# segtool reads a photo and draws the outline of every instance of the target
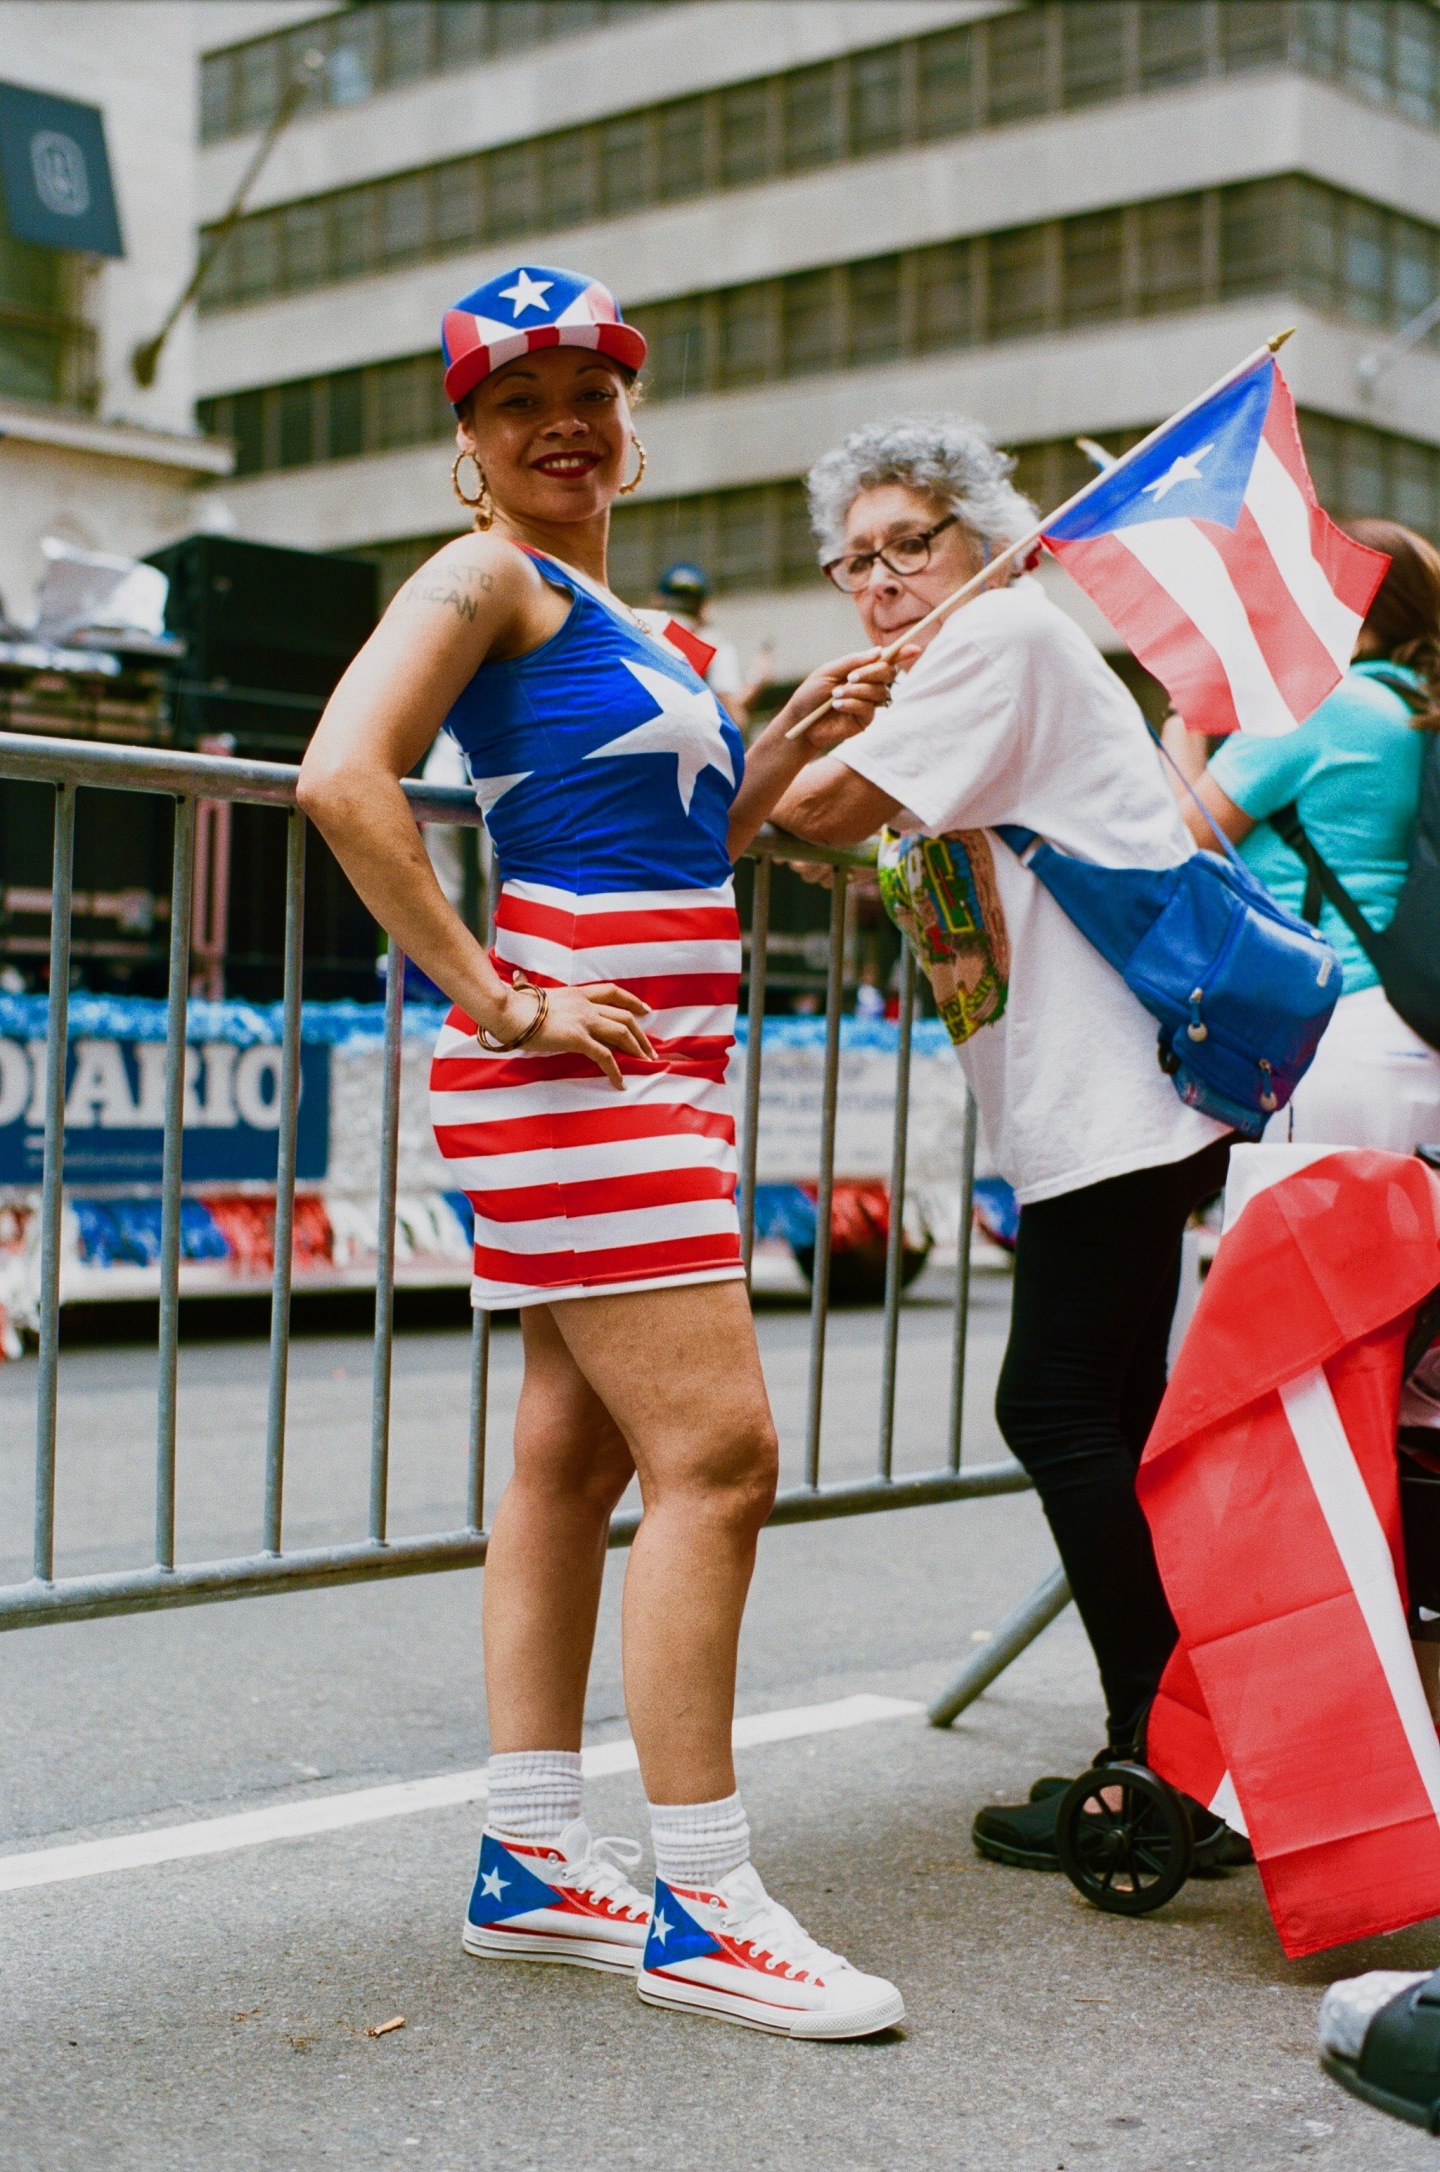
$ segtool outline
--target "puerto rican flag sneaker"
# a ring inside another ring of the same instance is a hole
[[[637,1842],[615,1838],[593,1838],[583,1819],[568,1824],[556,1844],[514,1840],[484,1829],[477,1875],[463,1932],[463,1950],[475,1957],[514,1957],[634,1973],[639,1964],[649,1922],[649,1904],[626,1874],[640,1862],[642,1850]]]
[[[707,1890],[675,1889],[657,1879],[643,1961],[637,1982],[640,1997],[648,2003],[706,2014],[742,2025],[798,2038],[845,2039],[866,2036],[901,2022],[905,2012],[902,1996],[890,1982],[862,1973],[810,1937],[791,1914],[768,1896],[754,1867],[747,1862]]]

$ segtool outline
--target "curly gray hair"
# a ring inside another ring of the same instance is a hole
[[[810,516],[822,560],[837,556],[844,547],[844,526],[851,504],[862,491],[886,484],[901,484],[956,513],[978,535],[1000,545],[1016,540],[1038,521],[1036,509],[1008,480],[1015,465],[974,422],[950,415],[901,416],[853,430],[840,445],[817,461],[806,477]]]

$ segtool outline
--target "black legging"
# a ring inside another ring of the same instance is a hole
[[[1182,1232],[1192,1210],[1224,1184],[1230,1141],[1226,1137],[1184,1161],[1135,1171],[1023,1208],[1019,1222],[1011,1332],[997,1392],[996,1417],[1008,1446],[1034,1479],[1098,1663],[1113,1745],[1130,1743],[1178,1635],[1155,1565],[1149,1531],[1135,1495],[1135,1471],[1165,1388],[1167,1344],[1178,1291]]]

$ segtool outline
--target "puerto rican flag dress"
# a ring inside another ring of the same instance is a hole
[[[745,756],[739,733],[683,655],[606,604],[563,565],[530,551],[546,581],[573,599],[565,625],[532,653],[481,665],[445,722],[465,754],[497,860],[499,891],[492,961],[503,976],[548,988],[614,981],[642,998],[655,1062],[620,1054],[623,1094],[581,1055],[486,1051],[463,1011],[452,1009],[437,1041],[430,1079],[436,1143],[474,1209],[474,1305],[487,1310],[743,1276],[736,1205],[735,1125],[726,1085],[742,956],[726,831]]]

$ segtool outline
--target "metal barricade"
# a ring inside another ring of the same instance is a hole
[[[294,803],[298,770],[287,765],[0,733],[0,778],[46,783],[55,789],[43,1173],[32,1579],[0,1589],[0,1630],[480,1565],[487,1551],[484,1509],[491,1318],[476,1312],[472,1338],[464,1527],[394,1540],[387,1535],[404,961],[390,943],[385,1008],[368,1528],[361,1538],[287,1552],[283,1524],[301,1030],[301,980],[306,820]],[[175,800],[171,901],[161,1205],[154,1563],[150,1567],[54,1576],[63,1141],[76,792],[80,786],[165,795]],[[175,1529],[184,1077],[196,859],[197,805],[233,802],[288,809],[277,1174],[263,1509],[259,1550],[236,1559],[176,1561]],[[906,1162],[917,970],[906,949],[900,1002],[878,1445],[874,1476],[823,1485],[821,1458],[847,883],[864,858],[764,833],[754,844],[747,1061],[740,1153],[742,1242],[748,1270],[753,1251],[772,859],[826,862],[832,869],[804,1482],[779,1493],[771,1521],[792,1523],[1022,1491],[1030,1482],[1013,1461],[965,1468],[962,1451],[975,1108],[968,1096],[959,1152],[960,1193],[947,1458],[942,1468],[897,1476],[893,1473]],[[1008,1619],[934,1710],[944,1725],[1058,1612],[1069,1595],[1053,1576]],[[480,828],[480,812],[468,792],[407,781],[404,788],[418,820]],[[610,1545],[628,1545],[639,1525],[638,1511],[613,1518]]]

